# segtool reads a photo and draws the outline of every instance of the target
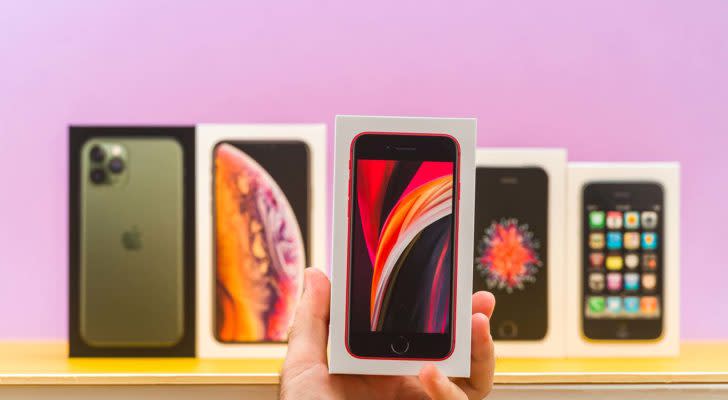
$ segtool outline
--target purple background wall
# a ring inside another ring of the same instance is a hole
[[[475,0],[461,2],[367,1],[356,4],[322,1],[273,2],[269,1],[127,1],[1,2],[0,11],[0,338],[64,338],[66,330],[67,124],[78,123],[312,122],[332,122],[336,113],[469,116],[478,117],[480,146],[566,146],[572,160],[678,160],[683,165],[682,256],[682,329],[685,338],[728,338],[728,301],[724,227],[728,218],[728,163],[725,156],[728,129],[728,1],[494,2]]]

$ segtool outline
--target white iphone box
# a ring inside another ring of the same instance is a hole
[[[476,153],[474,259],[473,290],[488,290],[496,296],[496,308],[490,322],[492,335],[496,343],[495,349],[497,357],[565,357],[565,257],[565,232],[566,202],[565,197],[567,153],[564,149],[499,148],[479,148]]]
[[[645,357],[676,356],[679,352],[679,251],[680,247],[679,232],[680,204],[679,163],[570,163],[568,168],[567,265],[567,356],[572,357]]]
[[[474,186],[476,119],[336,116],[333,205],[332,288],[329,346],[329,368],[331,373],[382,375],[416,375],[426,363],[434,363],[446,376],[469,377],[470,364]]]
[[[276,358],[285,356],[288,331],[303,288],[303,272],[308,266],[326,271],[326,127],[322,124],[248,124],[244,125],[202,124],[197,126],[196,148],[197,216],[197,356],[203,358]]]

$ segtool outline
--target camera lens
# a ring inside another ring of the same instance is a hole
[[[102,169],[92,169],[90,173],[90,178],[93,183],[97,184],[101,184],[105,182],[106,180],[106,174],[104,170]]]
[[[124,163],[122,159],[117,157],[114,157],[109,161],[108,166],[109,170],[113,173],[116,174],[121,173],[124,169]]]
[[[102,147],[96,145],[91,148],[90,153],[90,159],[95,162],[101,162],[104,160],[105,156],[105,152]]]

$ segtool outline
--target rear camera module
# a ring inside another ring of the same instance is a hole
[[[124,163],[122,159],[117,157],[114,157],[109,161],[108,166],[109,171],[115,174],[117,174],[121,173],[124,169]]]

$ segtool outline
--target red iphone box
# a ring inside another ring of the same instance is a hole
[[[476,123],[473,119],[338,116],[336,120],[333,205],[332,290],[330,328],[330,372],[335,373],[396,375],[415,375],[426,363],[434,363],[448,376],[468,376],[470,367],[474,186]]]

